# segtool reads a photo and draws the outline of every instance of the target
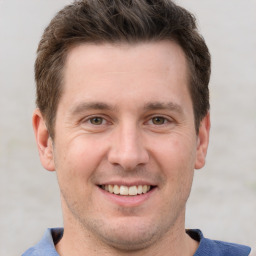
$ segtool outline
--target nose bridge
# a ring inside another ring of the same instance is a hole
[[[111,149],[109,153],[109,161],[113,164],[119,165],[123,167],[123,169],[127,170],[134,169],[136,166],[147,163],[148,159],[148,153],[143,142],[143,138],[140,129],[136,123],[128,120],[119,125],[115,132],[116,132],[115,138],[111,146]]]

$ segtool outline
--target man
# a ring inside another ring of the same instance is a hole
[[[249,255],[251,249],[246,246],[215,241],[204,238],[200,230],[185,230],[185,210],[191,187],[194,171],[204,166],[208,146],[210,125],[208,84],[210,75],[210,56],[207,46],[197,30],[194,17],[187,11],[168,0],[147,1],[143,0],[86,0],[75,2],[59,12],[46,29],[38,48],[38,54],[35,66],[35,74],[37,86],[37,107],[33,116],[33,126],[42,164],[48,171],[56,171],[60,188],[64,223],[64,229],[49,229],[39,243],[27,251],[24,255],[73,255],[182,255],[187,256],[218,255]]]

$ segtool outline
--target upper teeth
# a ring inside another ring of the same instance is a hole
[[[129,186],[120,185],[122,186],[116,185],[103,185],[102,188],[107,191],[111,193],[123,195],[130,195],[132,196],[144,193],[147,193],[150,189],[151,187],[148,185]]]

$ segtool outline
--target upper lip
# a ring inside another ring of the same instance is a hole
[[[132,186],[147,185],[152,186],[156,186],[156,184],[152,182],[144,180],[136,180],[132,181],[124,180],[111,180],[107,181],[101,182],[97,185],[111,185],[128,186],[128,187]]]

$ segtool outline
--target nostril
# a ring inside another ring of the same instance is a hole
[[[140,138],[137,135],[131,136],[131,132],[127,133],[123,132],[121,137],[119,141],[117,137],[117,140],[113,144],[108,154],[108,160],[112,165],[117,166],[121,166],[124,170],[131,171],[129,170],[134,170],[137,166],[146,164],[149,160],[149,156],[148,152],[144,146],[143,142],[140,142]],[[136,134],[136,132],[133,133]]]

